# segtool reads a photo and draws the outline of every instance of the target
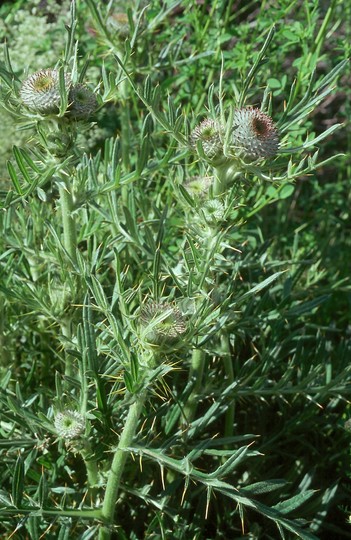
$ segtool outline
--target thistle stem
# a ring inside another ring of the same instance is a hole
[[[213,194],[215,197],[220,195],[225,191],[226,183],[226,176],[227,168],[228,168],[226,165],[221,167],[216,168],[216,172],[214,180],[213,189]]]
[[[184,418],[189,424],[195,416],[198,404],[199,394],[202,387],[202,382],[206,358],[205,352],[199,349],[194,349],[192,356],[191,366],[190,370],[189,379],[194,381],[194,385],[192,390],[184,407],[183,412]]]
[[[84,447],[80,452],[85,464],[86,469],[87,473],[87,481],[89,489],[94,488],[98,483],[98,469],[97,464],[95,460],[89,459],[89,457],[92,451],[91,447],[89,442],[86,442]]]
[[[213,188],[213,195],[218,196],[222,194],[226,191],[228,185],[232,183],[236,175],[239,171],[237,163],[233,161],[228,161],[223,164],[216,167],[215,170],[215,178]]]
[[[72,355],[66,353],[65,356],[65,377],[68,378],[66,377],[74,378],[75,376],[74,363],[74,359]],[[68,342],[71,338],[72,333],[71,332],[71,322],[69,318],[65,318],[61,320],[60,324],[62,336],[67,339]]]
[[[111,540],[112,529],[114,522],[114,516],[118,493],[124,468],[128,455],[127,449],[131,444],[137,429],[140,415],[142,411],[146,395],[145,393],[141,393],[130,407],[119,443],[115,452],[108,478],[104,500],[101,514],[104,524],[100,529],[99,534],[99,540]]]
[[[5,329],[6,325],[5,323],[7,319],[6,315],[6,311],[4,298],[1,294],[0,299],[0,368],[0,372],[1,376],[6,373],[7,369],[11,366],[11,360],[10,355],[8,349]]]
[[[221,351],[223,356],[223,360],[224,368],[227,380],[229,385],[234,382],[234,372],[230,348],[230,342],[227,333],[223,333],[221,337]],[[235,402],[236,401],[232,400],[228,407],[225,417],[225,436],[229,437],[233,434],[233,430],[235,415]]]
[[[72,214],[74,206],[72,194],[66,184],[64,185],[60,185],[59,190],[60,198],[61,214],[63,230],[63,245],[74,264],[77,262],[76,250],[77,246],[76,225],[75,220]],[[61,329],[62,333],[67,339],[71,339],[71,322],[69,317],[61,322]],[[66,354],[65,369],[65,376],[74,377],[73,366],[73,358]]]
[[[76,250],[77,246],[76,224],[73,215],[72,216],[74,206],[72,194],[66,185],[59,187],[60,201],[61,211],[63,230],[63,244],[73,263],[77,262]]]

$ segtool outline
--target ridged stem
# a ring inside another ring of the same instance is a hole
[[[59,187],[60,201],[61,213],[63,229],[63,244],[67,252],[72,259],[73,263],[77,263],[77,258],[76,254],[77,244],[76,225],[75,220],[73,216],[73,212],[74,204],[72,194],[66,185],[62,186]]]
[[[110,540],[111,538],[114,521],[115,509],[121,480],[128,454],[127,449],[131,444],[137,429],[141,412],[145,401],[146,394],[142,392],[135,400],[130,407],[120,439],[119,443],[115,452],[109,473],[101,515],[104,524],[99,531],[99,540]]]
[[[193,388],[183,409],[183,415],[186,422],[189,423],[194,419],[197,409],[199,400],[199,396],[202,386],[203,375],[205,366],[206,358],[205,351],[198,349],[194,349],[192,355],[191,365],[189,377],[189,381],[195,382]]]
[[[77,257],[76,253],[77,245],[76,224],[73,215],[74,204],[72,194],[67,185],[65,184],[59,187],[61,215],[63,230],[63,245],[74,264],[77,263]],[[71,322],[69,318],[61,320],[61,327],[62,335],[69,340],[71,337]],[[65,369],[65,376],[72,377],[74,376],[73,365],[73,358],[66,354]]]
[[[87,473],[87,483],[90,490],[97,486],[99,478],[98,475],[98,469],[96,461],[88,458],[92,454],[92,450],[89,442],[86,442],[83,448],[80,453],[84,461]]]
[[[238,164],[233,161],[229,161],[217,166],[215,169],[215,178],[213,188],[213,195],[218,196],[224,193],[229,185],[232,183],[236,175],[239,171]]]
[[[228,334],[226,332],[221,335],[221,353],[222,353],[224,369],[228,385],[232,384],[234,381],[234,372],[232,358],[230,348],[230,343]],[[228,407],[225,417],[225,437],[229,437],[233,435],[233,431],[235,415],[235,402],[236,401],[232,400]]]

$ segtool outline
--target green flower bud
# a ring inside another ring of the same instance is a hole
[[[60,97],[59,70],[45,69],[33,74],[23,82],[20,92],[20,95],[24,104],[30,109],[44,115],[47,114],[57,113],[59,111]],[[69,74],[65,74],[65,84],[68,89],[71,83]]]
[[[217,199],[212,199],[207,201],[203,209],[206,221],[209,223],[216,223],[224,219],[225,212],[225,208],[222,202]]]
[[[190,195],[199,199],[203,199],[204,197],[208,196],[209,190],[211,186],[214,182],[214,176],[205,177],[207,176],[195,176],[187,181],[184,187]]]
[[[234,112],[233,123],[233,128],[232,143],[235,152],[245,158],[255,159],[275,156],[279,148],[279,135],[277,130],[271,117],[256,108],[251,108],[247,108],[239,109]]]
[[[185,320],[179,309],[173,304],[166,302],[150,302],[142,306],[140,313],[140,321],[144,336],[146,341],[153,345],[169,344],[179,340],[186,331],[186,327]]]
[[[60,157],[65,157],[71,148],[74,141],[73,137],[68,134],[58,131],[56,132],[52,132],[47,135],[46,142],[45,146],[50,153],[55,156]]]
[[[72,302],[72,289],[71,285],[67,282],[63,282],[58,279],[54,279],[48,286],[48,290],[49,294],[51,311],[54,317],[58,317],[62,315],[68,308]]]
[[[96,111],[98,105],[96,95],[89,88],[82,84],[77,84],[70,89],[68,98],[69,102],[68,114],[73,117],[77,119],[87,119],[90,115]]]
[[[120,13],[115,13],[110,16],[107,20],[107,27],[110,32],[120,38],[124,39],[128,37],[130,33],[130,28],[129,21],[127,13],[119,12]]]
[[[68,410],[63,411],[65,412],[58,412],[55,417],[54,423],[58,436],[68,441],[74,440],[80,437],[84,434],[86,425],[84,417],[80,413],[76,411]]]
[[[223,143],[222,141],[224,133],[223,127],[221,125],[217,120],[205,119],[192,131],[190,138],[190,144],[196,151],[198,148],[198,144],[200,141],[205,157],[214,164],[223,160]]]

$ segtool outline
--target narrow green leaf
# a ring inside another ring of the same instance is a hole
[[[236,303],[240,303],[243,300],[259,292],[276,280],[277,280],[279,276],[286,272],[284,271],[279,271],[265,279],[265,280],[258,284],[248,291],[243,295],[236,300]]]
[[[304,504],[308,500],[316,494],[316,490],[308,490],[298,494],[286,500],[280,502],[272,507],[280,513],[285,515],[295,510]]]
[[[270,493],[270,492],[278,490],[287,485],[288,482],[285,480],[272,480],[268,481],[263,481],[252,484],[244,487],[239,490],[242,492],[247,493],[251,495],[257,495],[265,493]]]
[[[26,167],[22,154],[20,150],[17,146],[13,146],[13,153],[17,164],[23,176],[27,183],[31,184],[31,178]]]
[[[20,507],[23,498],[24,484],[24,464],[22,456],[18,456],[13,473],[12,484],[12,497],[14,504],[17,508]]]
[[[18,194],[22,196],[23,194],[17,174],[14,168],[14,167],[10,161],[7,161],[7,168],[11,179],[16,190]]]

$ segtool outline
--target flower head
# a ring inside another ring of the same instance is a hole
[[[217,199],[209,199],[206,203],[203,209],[206,221],[210,223],[216,223],[224,219],[225,212],[225,208],[222,202]]]
[[[24,104],[31,109],[42,114],[49,114],[58,112],[60,103],[60,94],[59,71],[51,69],[45,69],[35,73],[26,79],[23,83],[20,91],[20,95]],[[65,73],[65,84],[68,89],[71,83],[69,75]]]
[[[77,119],[81,119],[88,118],[97,108],[97,100],[95,95],[89,88],[84,85],[79,83],[72,87],[70,90],[68,98],[69,100],[69,107],[68,111],[69,115]]]
[[[234,129],[232,138],[232,142],[235,149],[238,152],[244,157],[255,159],[273,156],[277,153],[279,146],[279,136],[278,131],[271,117],[260,110],[256,108],[248,108],[237,109],[234,113],[233,124]]]
[[[144,304],[140,312],[140,323],[143,328],[146,341],[154,345],[159,345],[165,343],[171,343],[178,340],[186,331],[186,326],[184,318],[179,309],[173,304],[166,302],[149,302]]]
[[[85,419],[79,412],[71,410],[66,410],[63,412],[58,412],[55,417],[54,424],[57,431],[58,436],[69,441],[80,437],[84,433],[85,429]]]
[[[223,128],[217,120],[209,119],[204,119],[192,132],[190,138],[190,142],[193,148],[196,149],[199,142],[201,143],[202,149],[205,156],[209,161],[216,162],[219,160],[223,159],[223,144],[222,140],[223,136]]]
[[[188,192],[191,196],[199,198],[197,199],[202,199],[208,195],[210,188],[214,181],[214,176],[196,176],[191,178],[186,182],[184,187]]]
[[[130,33],[130,29],[129,20],[127,13],[122,12],[118,12],[113,14],[108,18],[107,23],[108,28],[110,32],[116,33],[117,37],[124,38],[128,37]]]

